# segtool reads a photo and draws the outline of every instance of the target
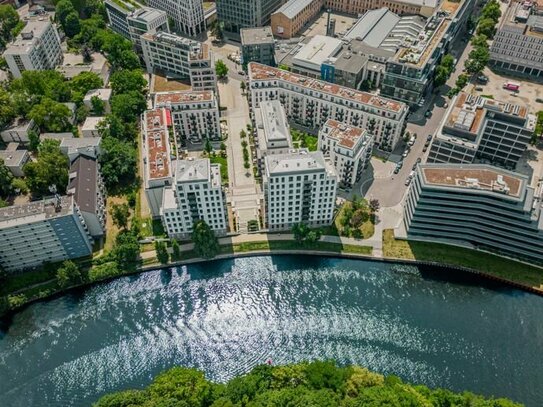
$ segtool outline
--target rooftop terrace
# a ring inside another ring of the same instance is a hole
[[[149,180],[164,178],[170,176],[170,155],[169,136],[166,119],[166,110],[159,108],[154,110],[149,110],[144,113],[145,135],[146,150],[147,154],[146,161],[147,176]]]
[[[367,135],[367,130],[356,127],[344,124],[344,123],[329,119],[324,125],[324,127],[329,127],[330,131],[327,133],[327,137],[330,137],[338,140],[338,145],[345,148],[352,149],[359,143],[361,139],[365,139]]]

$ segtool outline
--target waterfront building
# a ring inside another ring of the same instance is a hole
[[[536,117],[529,113],[527,106],[498,101],[461,92],[451,104],[432,142],[427,160],[428,163],[472,163],[478,160],[487,160],[494,164],[514,168],[529,144],[535,129]]]
[[[79,155],[71,164],[70,168],[69,181],[67,190],[67,194],[73,196],[83,218],[90,235],[96,238],[104,235],[106,226],[106,206],[105,202],[106,196],[105,186],[100,173],[100,167],[96,159],[83,155]]]
[[[29,136],[32,132],[39,133],[39,128],[32,119],[28,120],[25,120],[21,118],[16,118],[7,128],[0,132],[0,136],[5,143],[16,142],[26,144],[30,142]]]
[[[338,178],[336,171],[331,163],[323,157],[322,151],[310,152],[305,149],[299,149],[283,154],[273,154],[265,157],[265,170],[263,176],[263,182],[265,209],[265,225],[271,231],[290,230],[294,224],[304,223],[312,227],[318,227],[332,224],[336,197]]]
[[[275,44],[271,28],[267,26],[264,27],[246,28],[241,29],[241,45],[242,63],[245,67],[249,62],[257,62],[266,65],[274,66],[274,54]]]
[[[95,89],[88,91],[83,100],[84,105],[92,112],[93,107],[92,102],[93,97],[98,98],[104,105],[104,113],[108,114],[111,112],[110,101],[112,94],[112,88],[102,88],[100,89]]]
[[[224,36],[240,42],[240,30],[243,28],[261,27],[269,24],[271,19],[271,14],[281,6],[283,0],[255,0],[247,2],[241,2],[237,0],[217,0],[216,4],[218,20],[223,23]]]
[[[3,54],[10,71],[15,78],[20,78],[23,72],[29,70],[46,70],[55,69],[62,61],[63,56],[59,34],[56,28],[50,20],[44,19],[43,21],[37,20],[32,20],[28,22],[21,32],[13,42],[9,44]]]
[[[175,171],[172,187],[164,188],[163,203],[160,212],[165,230],[170,238],[180,238],[185,239],[191,236],[194,223],[199,220],[204,220],[217,235],[224,235],[227,230],[226,199],[224,191],[221,185],[220,164],[211,164],[209,158],[199,159],[177,160],[174,167]]]
[[[419,165],[409,190],[404,212],[404,222],[409,239],[449,243],[482,249],[513,257],[541,263],[543,259],[543,225],[541,197],[541,182],[536,176],[532,185],[526,176],[488,165],[436,164]]]
[[[387,60],[383,81],[381,85],[381,95],[407,103],[412,109],[422,106],[433,88],[434,71],[441,59],[450,49],[451,45],[462,31],[473,10],[474,0],[464,0],[458,1],[442,0],[434,13],[426,22],[424,29],[420,32],[415,41],[407,41],[403,42],[393,58]]]
[[[361,177],[364,169],[369,165],[371,158],[373,146],[373,136],[369,134],[366,130],[358,127],[350,126],[334,120],[327,120],[319,131],[318,140],[318,149],[323,152],[325,157],[329,157],[337,172],[339,185],[345,188],[351,188]]]
[[[185,0],[181,1],[177,0],[148,0],[147,5],[153,8],[165,11],[169,17],[173,20],[174,27],[170,27],[180,34],[192,37],[196,36],[206,31],[205,19],[202,0]]]
[[[30,155],[27,149],[18,149],[20,143],[14,142],[10,142],[7,146],[5,150],[0,150],[0,158],[3,162],[3,163],[10,171],[15,177],[24,177],[23,167],[30,159]]]
[[[408,108],[404,103],[385,98],[369,93],[355,90],[274,68],[255,63],[250,63],[248,71],[251,106],[256,109],[262,101],[273,100],[279,100],[284,108],[287,116],[290,121],[317,135],[318,130],[329,118],[349,125],[366,129],[374,138],[375,142],[379,148],[389,151],[393,150],[403,134]]]
[[[543,17],[538,9],[537,1],[528,1],[520,2],[511,2],[505,14],[500,21],[497,31],[494,36],[490,50],[490,65],[498,69],[515,74],[519,74],[537,78],[543,77]]]
[[[285,39],[288,39],[294,37],[300,33],[305,26],[317,16],[323,7],[324,3],[324,0],[289,0],[271,15],[271,28],[275,36]]]
[[[58,197],[3,208],[0,209],[0,265],[6,272],[13,272],[39,266],[46,262],[56,262],[90,255],[92,251],[92,240],[82,214],[73,196],[56,196]]]
[[[181,91],[179,92],[162,92],[156,93],[154,104],[155,108],[166,108],[171,115],[176,135],[181,147],[185,147],[188,143],[195,144],[201,144],[207,139],[214,141],[221,141],[219,105],[214,91]]]
[[[270,101],[264,101],[260,103],[259,107],[254,109],[255,127],[256,134],[255,143],[258,165],[262,171],[264,164],[264,157],[270,154],[287,153],[292,149],[292,143],[289,124],[284,110],[281,104],[278,100],[272,100]]]

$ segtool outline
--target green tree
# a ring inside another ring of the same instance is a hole
[[[216,74],[219,79],[221,79],[227,76],[229,70],[225,63],[222,60],[218,59],[215,64],[215,68]]]
[[[440,65],[446,68],[449,73],[450,74],[454,69],[454,58],[451,54],[447,54],[443,56],[443,57]]]
[[[98,116],[102,116],[105,112],[105,103],[97,96],[92,96],[91,99],[91,110],[94,115]]]
[[[59,146],[59,141],[55,140],[44,140],[40,145],[38,151],[38,159],[27,163],[23,168],[27,184],[30,190],[37,198],[46,195],[51,195],[50,186],[55,185],[58,192],[62,194],[68,183],[68,178],[69,162],[68,157],[61,152]]]
[[[289,66],[285,64],[282,64],[278,65],[278,68],[285,71],[289,71],[291,70]]]
[[[487,48],[489,47],[488,42],[488,38],[484,35],[475,35],[477,36],[473,36],[471,40],[471,45],[476,48],[479,47],[483,47]]]
[[[48,98],[58,102],[68,102],[72,100],[72,93],[69,84],[65,80],[62,74],[54,70],[47,70],[43,71],[24,71],[21,78],[12,81],[10,89],[12,94],[19,94],[30,108],[35,104],[40,102],[44,98]]]
[[[91,90],[98,89],[103,87],[103,82],[100,76],[93,72],[81,72],[72,79],[69,83],[69,85],[72,91],[81,95],[81,99]]]
[[[57,269],[56,276],[59,285],[63,288],[82,282],[82,277],[81,272],[75,263],[69,260],[67,260],[62,263],[62,266]]]
[[[12,103],[10,95],[4,88],[0,88],[0,128],[3,128],[9,124],[13,121],[17,114],[15,107]]]
[[[181,256],[180,247],[178,241],[174,238],[175,239],[171,239],[172,255],[172,260],[179,260]]]
[[[129,123],[123,123],[117,116],[113,115],[107,115],[105,119],[99,123],[98,128],[99,133],[102,138],[112,137],[118,140],[123,141],[133,142],[137,135],[137,131],[136,124],[131,122]]]
[[[28,187],[24,179],[20,178],[14,178],[11,183],[12,190],[16,193],[22,195],[26,195],[29,191]]]
[[[163,264],[164,264],[168,263],[169,257],[166,244],[164,242],[160,241],[155,241],[154,245],[158,261]]]
[[[192,241],[194,244],[194,250],[198,256],[206,259],[210,259],[214,257],[218,254],[219,250],[219,245],[217,237],[213,231],[206,222],[202,220],[198,220],[193,224]]]
[[[80,24],[79,16],[78,16],[77,12],[73,11],[66,16],[65,22],[63,27],[67,37],[72,38],[79,33],[81,29]]]
[[[102,152],[99,159],[102,175],[107,188],[110,190],[121,185],[126,185],[132,183],[135,178],[137,160],[136,157],[136,152],[132,144],[118,140],[112,137],[107,137],[103,139],[101,144]]]
[[[469,81],[469,76],[465,74],[461,74],[457,79],[456,84],[455,84],[457,88],[461,90],[462,89],[466,86]]]
[[[174,405],[196,407],[205,407],[210,405],[212,400],[212,386],[205,378],[204,374],[199,370],[188,368],[176,367],[165,372],[156,377],[149,387],[149,392],[151,397],[157,399],[162,398],[170,401],[169,405]]]
[[[485,35],[487,38],[492,39],[495,33],[496,29],[495,27],[496,23],[495,21],[489,18],[482,18],[479,22],[477,29],[477,35]]]
[[[33,152],[37,152],[40,142],[40,136],[38,132],[34,130],[32,130],[28,133],[29,143],[29,150]]]
[[[69,15],[75,11],[74,7],[71,1],[67,0],[61,0],[56,3],[55,13],[55,17],[60,24],[63,28],[64,29],[68,15]]]
[[[364,209],[360,208],[362,209],[357,209],[353,214],[350,221],[350,226],[357,229],[361,227],[364,223],[368,221],[370,217],[369,213]]]
[[[499,3],[496,1],[489,1],[484,7],[482,10],[481,15],[482,18],[485,18],[492,19],[496,24],[501,16],[501,12]]]
[[[116,204],[112,205],[110,212],[111,217],[112,216],[113,223],[120,229],[126,230],[128,226],[128,221],[130,216],[130,212],[128,204],[124,203],[120,204]]]
[[[0,6],[0,44],[1,48],[4,48],[6,44],[10,42],[14,37],[14,31],[20,22],[19,16],[16,10],[12,5],[5,4]]]
[[[474,74],[482,72],[482,71],[488,62],[490,58],[490,54],[488,48],[484,47],[476,47],[469,53],[469,60],[465,64],[466,69],[469,73]]]
[[[70,131],[72,128],[70,121],[72,114],[71,110],[65,105],[48,98],[44,98],[41,102],[33,107],[27,116],[35,121],[34,122],[44,131],[49,132],[63,132]]]
[[[121,231],[116,237],[115,245],[113,251],[113,253],[118,264],[125,265],[130,267],[134,265],[138,258],[140,250],[138,239],[136,234],[129,231]]]
[[[125,122],[135,122],[147,107],[146,99],[142,94],[136,91],[131,91],[130,93],[118,94],[112,97],[111,102],[111,108],[112,114],[116,116],[121,120]]]
[[[6,198],[12,191],[12,182],[14,178],[11,172],[5,164],[3,159],[0,157],[0,197]]]
[[[204,150],[209,156],[213,150],[212,144],[208,138],[206,138],[206,141],[204,146]]]
[[[438,65],[434,73],[434,86],[437,87],[441,86],[445,84],[449,76],[449,72],[448,72],[447,68],[441,65]]]
[[[137,54],[131,50],[123,50],[120,55],[118,61],[118,68],[125,70],[136,70],[141,68],[140,60]]]
[[[111,75],[110,84],[114,94],[125,94],[131,92],[135,92],[143,94],[146,86],[147,86],[147,82],[144,78],[140,69],[136,69],[134,70],[124,70],[118,71]]]
[[[299,243],[303,243],[307,236],[310,230],[308,226],[306,224],[302,223],[297,223],[292,226],[291,231],[294,236],[294,239]]]

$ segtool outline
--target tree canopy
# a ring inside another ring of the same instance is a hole
[[[147,388],[142,390],[128,390],[102,397],[93,407],[184,406],[189,407],[275,407],[279,406],[300,407],[415,407],[421,406],[432,407],[457,407],[466,406],[489,407],[521,407],[508,399],[486,399],[468,392],[459,394],[443,389],[430,389],[426,386],[405,384],[395,376],[384,377],[359,366],[338,367],[333,361],[316,361],[282,366],[259,365],[245,375],[236,377],[224,384],[219,384],[208,381],[202,372],[194,368],[175,367],[157,376]]]
[[[227,75],[229,70],[225,63],[221,60],[220,59],[216,61],[215,66],[216,74],[218,78],[223,78]]]
[[[133,182],[135,178],[137,160],[135,147],[130,143],[118,140],[112,137],[107,137],[102,140],[101,146],[102,150],[99,160],[101,167],[101,172],[107,188],[110,189],[122,184],[129,184]]]
[[[61,152],[59,146],[59,141],[55,140],[44,140],[40,145],[38,149],[38,160],[29,162],[23,167],[23,171],[26,177],[27,184],[31,192],[37,197],[51,195],[50,186],[55,185],[59,193],[63,194],[68,182],[68,178],[69,162],[68,157]]]
[[[71,131],[72,125],[70,121],[72,116],[72,112],[69,107],[62,103],[60,103],[48,98],[44,98],[40,103],[33,106],[28,115],[29,118],[33,119],[35,123],[39,126],[41,130],[49,132],[64,132]]]
[[[0,5],[0,47],[3,48],[15,37],[24,26],[24,22],[21,21],[17,12],[13,6],[8,4],[3,4],[5,5]]]
[[[193,227],[192,240],[194,244],[194,250],[197,254],[200,257],[208,259],[215,257],[219,251],[219,245],[218,240],[213,231],[210,227],[204,220],[199,220],[194,223]]]
[[[12,182],[14,178],[11,172],[5,164],[3,159],[0,157],[0,198],[6,198],[12,191]]]

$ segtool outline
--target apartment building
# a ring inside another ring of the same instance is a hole
[[[262,101],[273,100],[279,100],[284,108],[289,121],[305,128],[315,134],[329,118],[349,125],[366,129],[374,138],[376,145],[383,150],[392,151],[403,134],[408,108],[404,103],[385,98],[369,93],[355,90],[274,68],[255,63],[250,63],[248,72],[251,97],[251,104],[253,108],[259,107]]]
[[[327,120],[319,131],[318,140],[318,149],[323,152],[325,157],[329,157],[331,162],[336,170],[338,177],[339,187],[350,188],[361,178],[364,169],[369,165],[371,158],[373,146],[373,136],[368,133],[367,130],[352,126],[346,125],[340,122],[333,120]]]
[[[188,63],[189,69],[189,78],[191,85],[193,91],[204,91],[206,90],[217,91],[217,79],[213,54],[209,48],[208,44],[202,43],[198,46],[194,46],[189,54],[189,59]]]
[[[48,19],[42,21],[38,20],[32,20],[28,22],[21,32],[13,42],[9,44],[3,54],[10,71],[15,78],[20,78],[23,72],[29,70],[44,70],[55,69],[62,61],[63,57],[59,35],[57,29]]]
[[[441,0],[430,0],[426,1],[412,0],[331,0],[325,0],[325,8],[333,11],[355,15],[360,15],[370,10],[386,7],[396,14],[403,15],[419,15],[427,17],[431,16],[443,1]]]
[[[266,65],[272,66],[275,64],[274,59],[274,54],[275,44],[271,28],[267,25],[266,27],[250,28],[241,29],[241,45],[242,63],[245,67],[249,62],[257,62]]]
[[[13,176],[18,177],[23,177],[24,175],[23,168],[26,163],[30,161],[31,157],[29,151],[25,149],[18,149],[19,143],[15,142],[11,142],[7,145],[5,150],[0,150],[0,162],[4,165],[9,169]]]
[[[543,220],[541,214],[541,181],[535,178],[535,183],[530,184],[526,176],[487,165],[435,164],[418,165],[417,172],[410,187],[404,212],[404,221],[408,238],[418,240],[440,241],[495,252],[508,256],[541,263],[543,259]]]
[[[490,65],[498,69],[519,75],[519,74],[537,78],[543,77],[543,16],[539,10],[537,2],[533,1],[511,2],[504,16],[501,21],[493,40],[490,50]]]
[[[526,149],[535,129],[536,117],[528,112],[528,107],[494,100],[462,92],[458,95],[449,108],[432,142],[427,163],[471,163],[481,160],[487,160],[494,164],[510,168],[514,168]]]
[[[473,10],[474,0],[462,0],[457,2],[449,0],[442,0],[432,16],[428,18],[423,29],[414,41],[407,41],[403,42],[393,58],[387,60],[383,81],[381,85],[381,95],[407,103],[413,109],[423,105],[426,99],[433,89],[433,79],[435,69],[441,59],[449,50],[451,45],[462,31]]]
[[[324,0],[289,0],[271,15],[271,28],[275,36],[285,39],[288,39],[296,36],[301,32],[304,27],[316,17],[323,7],[325,2]]]
[[[54,262],[86,256],[92,254],[92,239],[80,210],[73,196],[57,196],[57,197],[4,208],[0,208],[0,265],[6,272],[14,272],[39,266],[46,262]]]
[[[263,183],[265,210],[265,225],[271,231],[290,230],[294,224],[303,223],[313,227],[329,225],[332,221],[336,197],[338,178],[336,171],[331,163],[323,157],[322,152],[310,152],[304,148],[283,154],[273,154],[265,157],[265,171],[263,175]]]
[[[141,41],[141,35],[146,34],[144,33],[154,34],[158,32],[169,32],[168,17],[167,13],[164,11],[147,7],[143,7],[129,14],[126,19],[130,38],[136,50],[140,53],[142,52]]]
[[[257,160],[260,170],[263,171],[264,163],[264,157],[270,154],[279,154],[289,152],[292,148],[292,141],[287,117],[281,104],[278,100],[262,101],[259,107],[254,109],[254,118],[256,135],[255,140],[255,144],[257,155]]]
[[[175,171],[172,187],[165,188],[161,212],[162,222],[169,237],[186,239],[191,236],[194,223],[199,220],[204,220],[217,235],[224,235],[227,231],[226,198],[221,185],[220,164],[211,164],[209,158],[201,159],[177,160],[175,164]]]
[[[202,0],[186,0],[182,1],[176,0],[148,0],[147,3],[148,6],[159,10],[163,10],[173,21],[175,27],[169,27],[173,30],[182,35],[193,37],[198,35],[206,30],[205,20]]]
[[[221,141],[219,106],[214,91],[183,91],[181,92],[161,92],[156,94],[154,104],[155,108],[165,108],[170,112],[176,134],[180,147],[185,147],[189,144],[201,144],[207,139],[214,141]]]
[[[20,118],[16,118],[7,128],[0,132],[0,136],[5,143],[16,142],[26,144],[30,142],[30,138],[29,137],[31,133],[39,133],[39,127],[35,123],[33,119],[27,120]]]
[[[281,6],[284,0],[256,0],[248,2],[242,2],[235,0],[217,0],[216,3],[218,20],[223,23],[223,32],[225,36],[233,40],[240,41],[240,30],[243,28],[261,27],[269,24],[271,19],[271,14]]]
[[[89,137],[81,138],[79,137],[75,138],[71,133],[67,133],[72,137],[63,137],[63,133],[59,133],[60,137],[56,137],[57,134],[52,138],[53,133],[45,133],[40,137],[41,141],[45,138],[55,139],[60,141],[60,151],[67,156],[71,163],[80,156],[96,159],[101,155],[101,137]]]

